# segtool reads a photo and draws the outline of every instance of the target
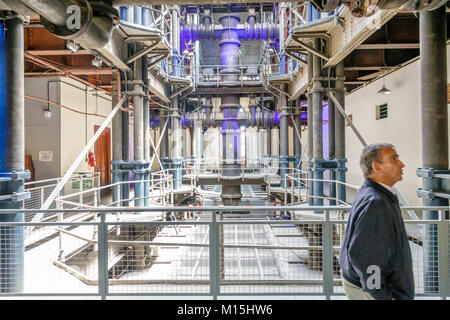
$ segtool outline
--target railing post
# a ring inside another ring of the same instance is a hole
[[[295,177],[295,172],[294,175],[291,179],[291,203],[293,206],[294,202],[294,189],[295,179],[294,181]]]
[[[438,224],[438,252],[439,262],[438,260],[439,268],[439,295],[441,299],[446,300],[449,294],[449,272],[448,267],[449,259],[448,255],[449,245],[449,225],[446,219],[446,210],[439,210],[440,220]]]
[[[98,205],[98,195],[97,191],[99,191],[98,190],[94,191],[94,206],[97,207]]]
[[[210,293],[215,301],[217,297],[220,292],[220,255],[219,230],[219,226],[217,222],[216,212],[212,212],[212,218],[211,223],[209,229],[209,240],[210,244],[209,247],[210,281]]]
[[[100,212],[100,222],[98,225],[98,286],[99,294],[102,300],[105,300],[108,292],[108,236],[107,227],[105,223],[105,212]]]
[[[62,233],[60,230],[58,233],[58,243],[59,247],[58,260],[60,260],[63,258],[62,239]],[[58,222],[63,222],[63,212],[59,212],[57,213],[58,217]],[[56,202],[56,207],[57,209],[61,209],[63,208],[63,204],[59,202]],[[62,224],[58,227],[62,228]]]
[[[330,211],[326,209],[325,214],[326,218],[322,226],[322,244],[323,248],[322,253],[322,259],[323,281],[323,291],[325,296],[328,301],[333,293],[333,242],[332,223],[330,220]]]
[[[42,206],[45,201],[45,195],[44,191],[45,187],[44,185],[42,188],[41,186],[40,199],[40,207]]]
[[[335,181],[336,187],[336,205],[338,205],[339,207],[340,203],[340,195],[339,191],[340,187],[339,183],[336,179]]]
[[[79,203],[82,204],[83,204],[83,177],[81,174],[80,179],[80,188]]]

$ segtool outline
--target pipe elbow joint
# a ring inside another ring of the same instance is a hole
[[[90,3],[86,0],[80,0],[75,6],[79,9],[73,11],[73,14],[68,16],[65,25],[55,25],[40,14],[41,21],[45,28],[54,35],[63,39],[76,41],[80,43],[85,47],[91,49],[97,49],[102,48],[110,41],[114,28],[120,21],[120,13],[114,8],[101,2],[95,3]]]

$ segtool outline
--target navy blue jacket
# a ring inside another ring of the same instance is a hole
[[[410,248],[397,196],[381,185],[367,178],[354,200],[346,229],[339,260],[341,268],[341,276],[351,283],[361,288],[372,295],[377,300],[393,299],[400,300],[414,299],[414,281],[412,269],[412,261]],[[380,289],[374,288],[373,276],[375,271],[368,266],[378,266],[380,270]]]

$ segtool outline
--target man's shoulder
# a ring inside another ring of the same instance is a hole
[[[386,196],[381,192],[377,189],[371,186],[363,186],[359,191],[355,199],[354,204],[362,204],[366,205],[381,204],[386,203]]]
[[[389,201],[386,197],[386,195],[374,188],[369,186],[361,189],[352,205],[352,211],[363,212],[361,211],[367,212],[371,212],[375,211],[382,214],[388,212],[389,205]]]

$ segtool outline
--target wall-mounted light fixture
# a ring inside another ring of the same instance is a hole
[[[44,118],[48,118],[47,119],[51,118],[52,114],[50,110],[51,109],[48,109],[44,111]]]

